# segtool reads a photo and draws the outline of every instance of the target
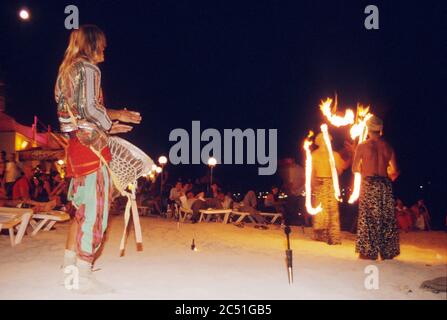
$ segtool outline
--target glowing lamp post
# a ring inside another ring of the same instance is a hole
[[[164,156],[160,156],[158,160],[159,164],[163,167],[167,162],[167,158]]]
[[[161,174],[160,183],[160,196],[162,195],[164,184],[164,174],[163,170],[165,165],[166,165],[168,161],[167,157],[163,156],[160,156],[158,159],[158,161],[161,167],[161,171],[156,173],[163,173]]]
[[[30,19],[30,14],[29,10],[25,9],[22,9],[19,11],[19,15],[20,19],[26,21]]]
[[[217,160],[213,157],[210,157],[208,160],[208,165],[210,168],[210,188],[213,182],[213,169],[216,165],[217,164]]]

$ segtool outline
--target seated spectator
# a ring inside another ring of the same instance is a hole
[[[204,198],[203,196],[203,192],[199,192],[201,193],[197,194],[194,200],[191,205],[191,208],[190,208],[193,212],[191,219],[192,223],[197,223],[200,217],[200,210],[211,209],[223,209],[222,201],[223,197],[222,198],[222,193],[218,194],[216,198]]]
[[[271,192],[267,194],[266,198],[264,200],[264,207],[262,210],[266,212],[277,213],[275,212],[282,213],[284,212],[284,205],[279,199],[279,191],[278,187],[274,186],[271,188]]]
[[[410,231],[412,229],[413,225],[412,213],[408,209],[399,198],[398,200],[397,198],[396,203],[395,211],[398,227],[398,228],[406,232]]]
[[[227,192],[225,195],[222,191],[222,194],[224,194],[222,202],[222,205],[224,209],[233,209],[233,205],[234,201],[231,192]]]
[[[178,204],[180,204],[180,196],[184,195],[183,194],[183,186],[181,182],[179,180],[174,187],[170,190],[169,200]]]
[[[42,173],[38,176],[36,176],[32,177],[31,182],[32,180],[31,187],[31,199],[40,202],[46,202],[50,200],[50,195],[52,192],[49,177],[46,173]]]
[[[46,201],[36,201],[31,198],[31,181],[33,178],[34,174],[32,166],[26,163],[23,168],[23,175],[16,182],[13,187],[13,200],[8,202],[7,201],[7,205],[17,206],[18,204],[22,204],[29,205],[33,207],[34,212],[43,212],[51,210],[56,206],[56,200]]]
[[[416,204],[411,207],[411,209],[416,219],[415,220],[415,225],[416,229],[421,230],[431,230],[431,218],[428,210],[426,206],[425,205],[423,200],[419,200]]]
[[[23,168],[23,175],[13,184],[12,193],[12,199],[15,200],[30,200],[32,199],[31,192],[32,185],[30,184],[33,182],[34,178],[34,174],[33,169],[30,165],[26,164]]]
[[[268,229],[266,219],[261,215],[259,213],[257,209],[257,200],[254,190],[249,190],[243,199],[241,207],[240,206],[239,211],[244,212],[248,212],[253,217],[256,222],[255,228],[264,229]],[[239,224],[236,226],[243,226],[243,224]]]
[[[221,190],[217,183],[213,183],[210,188],[206,194],[206,197],[209,198],[216,198]]]

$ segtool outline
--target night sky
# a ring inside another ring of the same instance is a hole
[[[441,218],[446,212],[445,202],[447,178],[445,165],[446,89],[446,4],[442,1],[424,1],[417,4],[407,1],[116,1],[2,1],[0,7],[0,75],[6,82],[7,113],[15,117],[20,123],[30,124],[35,114],[44,122],[58,129],[53,92],[57,71],[67,44],[69,31],[64,28],[64,6],[75,3],[80,11],[80,24],[93,23],[102,28],[107,37],[106,61],[101,66],[106,106],[112,108],[128,107],[142,112],[143,123],[125,138],[139,146],[155,159],[161,154],[167,154],[172,143],[168,141],[169,132],[176,127],[191,130],[191,120],[200,120],[202,129],[247,128],[278,128],[279,157],[293,157],[302,164],[301,142],[309,129],[317,129],[322,120],[318,107],[319,100],[338,92],[340,106],[355,106],[358,101],[372,106],[372,112],[384,119],[386,137],[396,149],[402,174],[396,185],[396,193],[410,204],[419,197],[425,197]],[[251,187],[261,190],[276,182],[276,177],[257,177],[257,165],[249,166],[221,165],[216,168],[216,176],[228,187],[241,190]],[[367,31],[364,27],[364,8],[370,4],[378,5],[380,12],[380,30]],[[205,175],[205,165],[170,167],[171,177]],[[17,18],[17,11],[23,4],[31,10],[32,20],[24,23]],[[332,129],[339,147],[348,136],[341,131]]]

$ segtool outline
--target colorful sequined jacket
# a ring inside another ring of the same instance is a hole
[[[100,153],[106,161],[110,161],[111,157],[106,141],[103,141],[106,136],[99,133],[110,130],[112,123],[103,104],[101,84],[101,73],[98,67],[90,63],[83,61],[78,61],[72,65],[64,75],[58,75],[55,91],[55,97],[57,104],[57,109],[61,132],[69,134],[70,139],[67,150],[67,176],[85,176],[99,169],[101,165],[101,161],[98,157],[89,147],[93,147]]]
[[[58,107],[58,117],[60,125],[60,130],[65,133],[76,131],[78,127],[71,118],[70,113],[75,117],[77,123],[91,122],[103,131],[107,131],[112,127],[112,122],[109,117],[104,106],[101,85],[101,73],[98,67],[90,63],[83,61],[78,61],[72,65],[64,75],[58,75],[55,91],[55,97]]]

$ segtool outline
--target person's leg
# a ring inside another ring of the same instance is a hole
[[[79,191],[82,202],[76,214],[76,218],[79,225],[77,235],[77,253],[78,257],[76,266],[79,268],[79,284],[81,292],[92,293],[106,293],[112,290],[106,286],[95,280],[92,274],[92,266],[96,254],[101,245],[108,222],[108,216],[111,181],[106,167],[105,166],[95,172],[85,177],[85,183]]]
[[[76,239],[79,225],[76,219],[72,219],[72,220],[67,237],[64,254],[64,258],[63,267],[64,268],[70,265],[76,265]],[[82,181],[74,179],[71,179],[68,193],[67,200],[74,201],[73,197],[74,193],[73,192],[78,188],[78,184]],[[72,203],[73,207],[77,207],[78,205],[76,203]]]
[[[265,218],[263,217],[265,216],[260,215],[256,209],[252,207],[247,207],[242,209],[242,211],[245,211],[250,213],[250,214],[255,220],[257,224],[266,225],[267,223]]]
[[[73,219],[69,230],[66,242],[66,244],[64,252],[64,259],[62,268],[66,268],[68,266],[77,264],[76,263],[76,239],[78,227],[78,223],[77,223],[76,219]]]
[[[361,258],[371,259],[374,260],[378,258],[379,247],[378,244],[380,235],[379,231],[380,215],[380,205],[381,197],[380,190],[374,180],[367,177],[365,177],[362,182],[359,203],[359,208],[356,247],[356,252],[359,253]]]
[[[400,254],[399,236],[396,219],[394,212],[395,205],[392,190],[392,183],[387,179],[383,179],[385,180],[380,182],[381,188],[382,198],[380,212],[381,210],[381,214],[380,235],[379,244],[380,254],[382,259],[392,259]]]
[[[313,216],[313,236],[314,240],[319,241],[328,242],[328,234],[327,234],[329,223],[329,211],[328,200],[330,196],[329,194],[331,189],[327,183],[332,181],[329,179],[318,179],[315,187],[315,191],[316,205],[321,204],[322,211],[317,214]]]

